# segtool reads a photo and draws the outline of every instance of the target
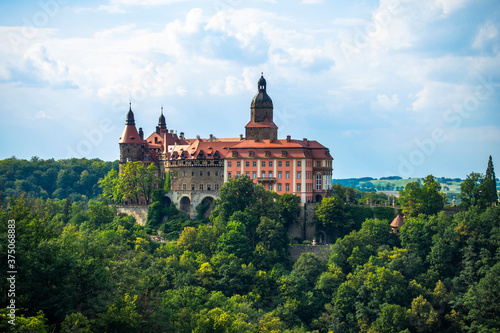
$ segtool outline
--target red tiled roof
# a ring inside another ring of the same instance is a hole
[[[258,127],[263,127],[278,128],[277,125],[274,124],[274,122],[270,122],[267,118],[261,123],[250,121],[245,127],[245,128]]]
[[[119,143],[136,143],[140,144],[146,142],[143,140],[141,140],[135,125],[126,125],[122,134],[120,138]]]

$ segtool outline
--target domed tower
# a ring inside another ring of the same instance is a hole
[[[120,171],[121,173],[124,164],[129,161],[141,161],[143,156],[143,148],[144,140],[137,130],[135,123],[134,114],[131,109],[131,102],[129,108],[127,115],[125,127],[119,141],[120,151]]]
[[[164,115],[163,114],[163,105],[161,108],[161,114],[159,118],[159,122],[157,127],[156,128],[156,133],[161,134],[167,131],[166,120]]]
[[[245,126],[246,132],[246,140],[272,140],[277,139],[277,134],[278,128],[273,121],[273,103],[266,90],[267,83],[262,74],[258,82],[258,91],[251,103],[251,121]]]

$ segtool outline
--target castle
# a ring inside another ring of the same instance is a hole
[[[187,139],[182,131],[178,136],[173,130],[168,130],[162,107],[156,131],[145,139],[142,127],[137,130],[133,112],[130,105],[124,129],[119,141],[120,151],[120,172],[127,161],[141,161],[146,165],[153,163],[159,167],[161,177],[170,176],[171,188],[166,195],[166,205],[173,201],[184,212],[194,215],[195,207],[202,203],[209,204],[213,209],[213,200],[218,197],[219,190],[223,184],[233,178],[245,175],[257,184],[261,184],[268,190],[275,191],[280,194],[292,193],[300,197],[302,204],[320,201],[330,193],[332,181],[332,157],[328,148],[315,141],[306,139],[294,140],[289,135],[284,139],[278,139],[278,127],[273,120],[273,103],[267,92],[267,84],[262,74],[258,82],[258,90],[251,102],[250,113],[250,120],[245,127],[245,137],[233,138],[217,138],[212,135],[205,139],[199,138]]]

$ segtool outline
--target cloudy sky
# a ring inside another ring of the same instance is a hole
[[[250,117],[249,107],[262,71],[267,81],[269,94],[273,100],[280,138],[313,139],[330,148],[334,159],[334,178],[400,176],[405,177],[440,176],[465,178],[471,171],[484,172],[490,154],[500,174],[500,5],[499,0],[382,0],[378,1],[266,0],[122,0],[96,1],[43,0],[39,1],[2,1],[0,15],[0,158],[15,157],[29,159],[33,156],[59,159],[71,157],[119,159],[118,140],[123,129],[130,99],[137,123],[148,134],[153,132],[163,105],[169,129],[195,136],[239,137]]]

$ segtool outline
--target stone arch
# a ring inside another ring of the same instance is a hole
[[[172,201],[170,197],[166,196],[164,196],[163,201],[164,208],[165,207],[169,207],[172,203]]]
[[[191,201],[189,197],[188,196],[184,196],[180,199],[179,204],[179,210],[187,214],[190,214],[191,210]]]
[[[320,194],[317,194],[315,197],[315,202],[317,203],[321,203],[323,198]]]
[[[322,231],[318,233],[316,239],[317,239],[317,243],[320,244],[324,244],[326,241],[326,236],[324,232]]]
[[[201,209],[203,209],[203,218],[205,218],[209,217],[212,211],[215,207],[214,202],[214,198],[210,196],[207,196],[203,198],[200,203]]]

